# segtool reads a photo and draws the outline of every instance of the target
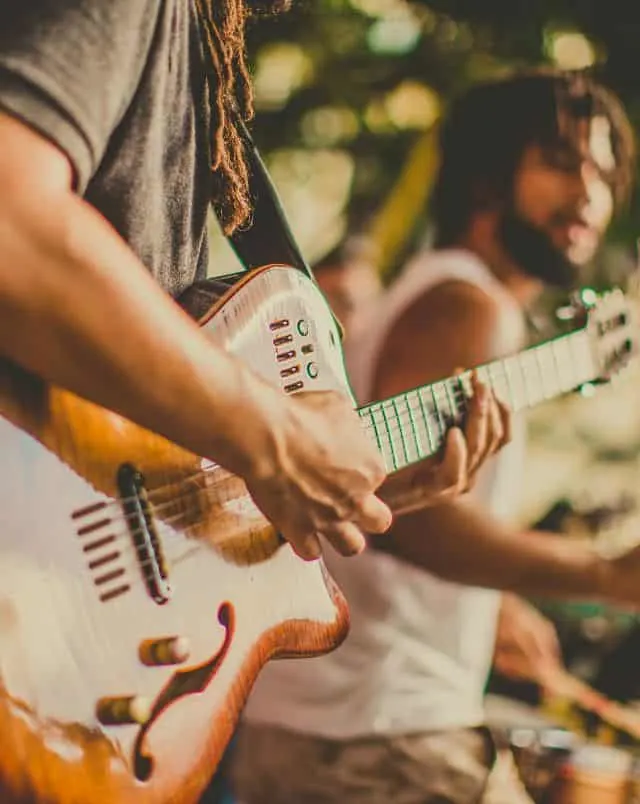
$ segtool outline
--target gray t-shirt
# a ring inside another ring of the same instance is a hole
[[[51,139],[68,157],[75,170],[76,189],[111,222],[166,290],[174,295],[205,274],[207,258],[206,220],[210,189],[208,111],[202,47],[192,0],[0,0],[0,106]]]

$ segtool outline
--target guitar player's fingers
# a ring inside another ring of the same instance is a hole
[[[282,535],[291,545],[295,553],[301,558],[306,561],[314,560],[320,557],[322,553],[322,549],[318,535],[314,533],[303,533],[297,532],[287,533],[283,532]]]
[[[468,461],[469,449],[463,433],[457,426],[449,430],[446,435],[443,457],[437,469],[438,486],[443,499],[457,496],[466,489],[468,482]]]
[[[322,534],[326,539],[338,553],[346,557],[356,555],[362,552],[366,545],[365,536],[358,526],[352,522],[344,522],[331,526],[327,526],[324,530]]]
[[[469,402],[467,413],[467,419],[464,432],[467,441],[468,453],[468,472],[471,476],[481,464],[486,456],[488,447],[489,407],[490,403],[490,393],[488,388],[480,382],[475,371],[471,375],[471,381],[473,389],[473,395]]]
[[[496,397],[496,401],[502,425],[502,439],[497,449],[501,449],[511,442],[513,436],[512,417],[512,413],[510,407],[505,403]]]
[[[496,447],[495,451],[497,452],[507,445],[513,437],[513,424],[511,416],[511,408],[504,402],[496,397],[495,397],[497,413],[500,418],[500,424],[502,435]]]
[[[488,422],[487,445],[487,455],[491,455],[498,451],[502,443],[503,435],[503,424],[502,417],[498,401],[494,393],[490,391],[488,406]]]
[[[357,508],[352,518],[353,522],[362,530],[369,533],[381,534],[387,531],[391,526],[393,518],[391,510],[387,504],[374,494],[368,494],[359,503]]]

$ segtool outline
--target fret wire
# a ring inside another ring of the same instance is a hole
[[[420,406],[417,389],[412,389],[412,391],[405,393],[405,399],[406,403],[411,435],[410,443],[412,447],[416,452],[416,461],[429,454],[427,445],[428,441],[428,436],[426,424],[423,419],[422,412]]]
[[[580,350],[581,360],[581,364],[580,362],[584,383],[592,379],[589,372],[587,367],[588,363],[587,358],[588,356],[584,347],[586,344],[582,338],[576,338],[576,342]]]
[[[418,400],[422,416],[425,423],[425,426],[429,443],[430,454],[434,454],[437,449],[433,435],[430,428],[429,421],[430,417],[426,409],[422,395],[424,390],[423,388],[417,389]]]
[[[518,374],[520,385],[521,395],[521,400],[518,405],[518,410],[522,410],[531,406],[523,361],[519,355],[514,355],[509,358],[512,367],[516,369]]]
[[[504,389],[503,381],[504,377],[504,367],[501,365],[502,361],[495,360],[488,364],[488,370],[491,382],[491,387],[495,395],[500,399],[505,395],[500,393],[501,387]],[[502,368],[503,374],[502,377],[497,371]]]
[[[426,455],[422,448],[422,444],[418,434],[417,424],[414,417],[411,402],[411,397],[413,396],[413,392],[408,392],[405,396],[407,403],[407,407],[414,441],[415,443],[418,460]]]
[[[436,393],[435,383],[430,386],[430,388],[434,406],[434,410],[436,415],[438,425],[440,432],[439,434],[441,439],[444,437],[445,432],[445,428],[443,419],[442,414],[440,410]]]
[[[459,396],[459,418],[464,421],[468,411],[468,400],[464,384],[464,375],[460,374],[453,380],[457,386],[455,394]]]
[[[382,442],[382,437],[378,428],[378,424],[375,417],[373,405],[370,405],[365,408],[361,408],[358,412],[365,426],[365,430],[372,432],[376,442],[376,445],[384,459],[384,445]]]
[[[584,330],[576,335],[577,340],[579,340],[581,344],[584,357],[584,372],[585,382],[597,379],[596,374],[596,365],[594,361],[594,357],[592,352],[591,343],[585,331]]]
[[[509,407],[515,408],[516,404],[511,381],[508,370],[507,365],[506,359],[502,358],[500,361],[505,379],[506,390],[506,394],[507,398],[505,401],[511,406]]]
[[[467,371],[460,375],[460,381],[463,392],[467,401],[473,394],[473,386],[471,380],[471,371]]]
[[[388,436],[389,448],[392,463],[392,467],[394,470],[398,468],[397,457],[395,451],[395,447],[391,431],[389,422],[383,405],[380,405],[379,409],[382,416],[383,422]]]
[[[360,418],[368,417],[389,472],[395,470],[412,463],[429,453],[424,453],[422,447],[417,423],[414,416],[412,407],[409,403],[410,396],[409,394],[386,401],[359,410]],[[433,443],[427,419],[420,423],[425,430],[428,442]],[[410,442],[405,438],[409,427],[413,428],[415,423],[414,441]],[[398,443],[403,443],[404,461],[399,458]],[[382,422],[378,423],[375,413],[380,414]],[[384,424],[384,434],[379,428]],[[406,406],[406,411],[401,408],[402,403]],[[411,451],[415,449],[415,457]]]
[[[549,397],[547,390],[545,373],[544,372],[544,368],[541,361],[540,347],[536,346],[531,351],[534,357],[540,380],[540,387],[543,400],[547,400]]]
[[[400,468],[402,460],[398,450],[401,444],[405,465],[436,452],[447,431],[446,404],[453,419],[457,421],[472,391],[471,371],[412,391],[384,403],[373,405],[358,412],[369,427],[386,464],[390,463],[393,470]],[[583,331],[566,335],[522,352],[479,367],[477,375],[497,393],[503,388],[513,411],[531,406],[537,402],[573,388],[592,379],[595,369],[589,342]],[[431,411],[422,394],[430,392],[434,411]],[[439,437],[432,432],[431,422],[432,418],[439,429]],[[424,439],[420,431],[424,427]]]
[[[572,356],[570,344],[570,337],[564,336],[557,342],[555,351],[561,365],[561,373],[567,378],[564,385],[564,390],[571,390],[575,388],[577,381],[577,373],[575,364]]]
[[[573,360],[576,367],[578,384],[582,384],[587,381],[586,373],[583,364],[584,360],[581,339],[575,336],[575,333],[574,336],[569,338]]]
[[[563,378],[559,371],[554,357],[553,346],[553,341],[540,347],[543,359],[543,370],[546,363],[547,381],[547,388],[551,387],[550,393],[548,393],[548,398],[557,396],[563,389]]]
[[[552,398],[558,395],[561,384],[561,379],[557,371],[550,346],[547,343],[540,351],[542,369],[545,373],[545,382],[547,389],[547,398]]]
[[[491,385],[491,380],[487,365],[484,365],[477,368],[477,375],[479,380],[485,384]]]
[[[579,338],[575,337],[578,333],[573,333],[574,337],[569,336],[568,340],[574,364],[577,369],[577,385],[578,387],[588,381],[587,373],[583,365],[584,356],[581,347],[582,345]]]
[[[404,466],[411,462],[410,461],[404,430],[400,413],[397,402],[397,397],[395,397],[391,400],[391,404],[397,419],[399,426],[400,441],[404,455]]]
[[[556,373],[559,378],[559,390],[564,391],[568,390],[566,386],[567,384],[567,374],[565,372],[558,355],[558,349],[562,346],[561,339],[555,339],[551,341],[550,349],[555,368]]]
[[[543,372],[545,372],[545,383],[547,390],[547,399],[557,396],[561,389],[562,383],[562,379],[557,370],[555,362],[553,358],[553,353],[550,342],[539,347]]]
[[[525,383],[527,390],[527,396],[528,406],[530,407],[536,404],[539,400],[539,393],[538,391],[539,385],[533,375],[532,368],[537,366],[534,359],[533,363],[532,363],[530,350],[525,350],[522,355],[522,361],[524,369]]]
[[[565,336],[562,340],[562,344],[565,362],[568,368],[570,368],[572,380],[571,385],[571,390],[575,389],[579,383],[579,369],[576,363],[572,348],[573,340],[572,335]]]
[[[534,406],[545,399],[543,380],[537,358],[537,350],[534,348],[530,348],[527,352],[529,361],[529,365],[534,375],[534,388],[537,395],[534,397]]]
[[[450,380],[446,380],[441,383],[441,385],[444,389],[445,395],[448,405],[450,409],[450,419],[452,423],[457,423],[458,419],[458,413],[457,404],[451,392],[450,384]]]
[[[370,408],[368,411],[368,415],[371,421],[373,426],[373,430],[377,445],[379,449],[382,453],[384,452],[378,429],[377,424],[375,420],[375,416],[373,414],[373,410]]]

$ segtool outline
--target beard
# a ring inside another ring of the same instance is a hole
[[[575,288],[578,283],[581,266],[571,261],[562,250],[555,245],[549,235],[542,229],[526,220],[512,206],[502,213],[499,225],[499,236],[505,250],[524,273],[545,283],[565,290]]]

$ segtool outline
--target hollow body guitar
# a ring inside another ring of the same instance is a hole
[[[223,750],[258,670],[272,656],[313,655],[336,647],[347,632],[347,605],[319,561],[301,562],[251,502],[243,483],[232,475],[116,415],[4,365],[0,381],[0,741],[0,801],[4,804],[158,804],[197,801]],[[285,392],[318,389],[348,389],[337,329],[323,297],[310,280],[294,269],[276,266],[262,269],[236,285],[200,322],[207,334]]]
[[[257,673],[269,658],[315,655],[336,647],[348,632],[348,606],[320,561],[302,562],[262,516],[238,477],[105,410],[4,363],[0,369],[0,798],[2,804],[194,804],[223,752]],[[336,324],[317,286],[298,270],[278,265],[261,268],[239,281],[199,321],[206,334],[286,393],[334,389],[350,393]],[[479,368],[481,377],[517,411],[609,374],[633,352],[635,335],[622,293],[606,296],[580,330]],[[358,409],[361,423],[382,454],[387,470],[399,469],[437,452],[450,425],[463,420],[471,387],[468,372]]]

